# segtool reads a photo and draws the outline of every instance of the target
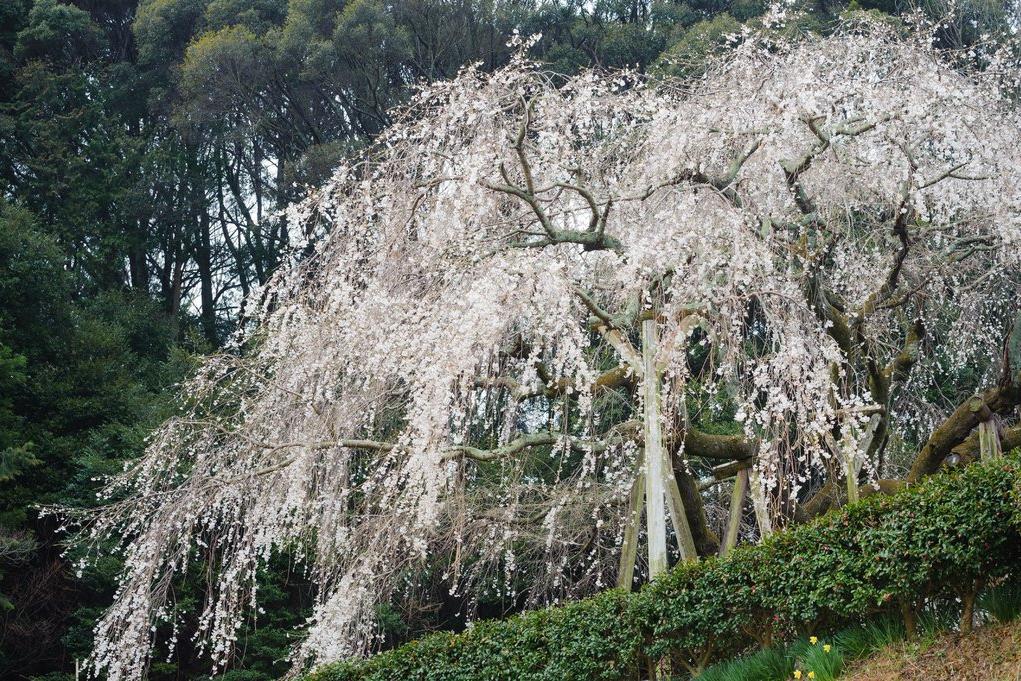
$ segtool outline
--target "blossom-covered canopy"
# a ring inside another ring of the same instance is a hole
[[[187,387],[188,410],[156,432],[144,457],[112,483],[104,511],[90,518],[85,537],[121,537],[128,562],[115,602],[98,626],[94,663],[114,680],[140,678],[152,646],[153,622],[174,617],[167,598],[172,579],[198,556],[217,557],[198,636],[223,664],[255,592],[255,570],[275,551],[304,555],[320,596],[296,661],[337,659],[371,647],[376,605],[417,586],[427,565],[460,595],[525,588],[531,605],[596,591],[617,581],[622,546],[637,539],[633,514],[636,479],[665,473],[678,551],[688,559],[716,548],[699,483],[712,464],[750,465],[760,530],[795,520],[804,507],[840,503],[835,488],[897,473],[890,461],[896,449],[925,445],[909,476],[931,473],[959,440],[930,446],[929,433],[959,406],[933,386],[967,369],[994,411],[1009,415],[1016,372],[1002,346],[1021,293],[1021,115],[995,84],[995,62],[981,76],[954,71],[934,52],[874,27],[785,46],[749,39],[695,83],[589,72],[564,80],[519,57],[492,75],[468,68],[452,82],[430,85],[362,159],[345,167],[288,216],[320,237],[256,299],[260,310],[238,351],[209,359]],[[737,431],[710,434],[698,426],[716,419],[740,423]],[[650,462],[654,439],[666,458]]]

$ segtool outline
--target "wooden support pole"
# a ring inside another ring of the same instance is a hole
[[[980,451],[980,460],[988,460],[1002,457],[1002,449],[995,417],[989,419],[978,424],[978,428]]]
[[[754,458],[747,458],[733,461],[713,467],[712,472],[714,479],[720,481],[728,479],[737,475],[740,471],[745,470],[752,466],[754,462]]]
[[[859,494],[857,478],[857,469],[853,456],[845,456],[845,464],[846,468],[845,473],[849,503],[856,503],[859,499]]]
[[[667,477],[666,486],[672,524],[676,534],[682,561],[698,562],[698,556],[691,529],[686,514],[681,493],[669,459],[665,459],[664,466]],[[668,457],[665,450],[664,457]]]
[[[865,457],[871,448],[871,444],[879,424],[881,416],[877,413],[872,415],[864,433],[859,437],[856,427],[851,426],[853,436],[844,454],[846,467],[845,476],[849,503],[856,503],[859,499],[859,493],[858,476]]]
[[[624,533],[620,563],[617,582],[619,588],[630,590],[633,582],[634,569],[637,556],[638,534],[638,524],[641,518],[642,504],[645,491],[645,471],[643,457],[641,452],[636,462],[637,472],[630,493],[627,521]]]
[[[738,471],[733,487],[730,505],[728,524],[725,533],[724,540],[720,546],[720,557],[724,556],[736,546],[737,542],[744,499],[748,488],[748,471],[746,468]]]
[[[658,331],[655,318],[650,316],[642,321],[642,362],[643,368],[642,385],[646,474],[646,516],[650,580],[664,573],[668,566],[666,543],[665,472],[664,467],[665,460],[660,409],[659,379],[655,363],[657,352]]]

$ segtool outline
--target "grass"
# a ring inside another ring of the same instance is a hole
[[[976,608],[979,612],[996,621],[1001,622],[1013,621],[1021,617],[1021,579],[1011,579],[1003,582],[982,592],[976,602]]]
[[[802,680],[832,681],[838,678],[848,663],[868,656],[876,651],[905,638],[904,624],[894,618],[882,617],[844,629],[831,636],[814,640],[802,638],[788,644],[763,649],[742,657],[729,660],[709,668],[697,677],[698,681],[778,681],[796,678],[796,673],[800,671]],[[937,618],[926,618],[919,621],[920,632],[936,631]]]
[[[700,681],[736,681],[740,679],[790,679],[794,670],[794,662],[788,654],[788,648],[775,646],[760,650],[746,656],[726,661],[709,668],[696,678]]]
[[[698,676],[696,681],[784,681],[800,677],[804,681],[836,681],[851,663],[867,658],[906,639],[906,630],[899,617],[881,616],[814,640],[802,638],[787,644],[770,647],[716,664]],[[1021,578],[1016,577],[986,589],[980,595],[975,606],[978,616],[985,622],[1009,622],[1021,617]],[[921,650],[931,645],[940,635],[957,628],[960,605],[952,600],[928,603],[918,618],[916,644]]]

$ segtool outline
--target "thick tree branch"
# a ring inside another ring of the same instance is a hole
[[[508,377],[499,377],[478,381],[476,385],[483,388],[496,387],[505,388],[513,397],[519,401],[541,396],[552,398],[563,395],[572,385],[571,381],[566,378],[551,380],[548,376],[544,379],[540,376],[541,381],[531,384],[525,384],[515,379]],[[596,393],[602,390],[615,388],[634,383],[635,375],[630,367],[621,365],[608,370],[599,375],[590,386],[591,392]]]
[[[689,524],[696,551],[699,556],[708,556],[717,554],[719,550],[719,538],[709,526],[702,497],[697,482],[682,462],[678,465],[674,462],[673,473],[677,483],[685,513]]]
[[[817,214],[817,212],[812,201],[805,191],[800,181],[801,176],[808,171],[815,160],[831,146],[834,138],[842,136],[853,137],[869,132],[880,124],[893,118],[893,114],[888,114],[870,122],[852,121],[834,127],[831,132],[827,132],[818,124],[822,117],[816,116],[803,119],[817,140],[796,159],[782,161],[780,164],[785,174],[785,179],[798,207],[804,215]]]
[[[593,298],[581,289],[576,287],[573,291],[594,316],[594,320],[590,324],[591,328],[602,336],[615,350],[637,376],[641,377],[644,373],[640,354],[628,339],[624,331],[626,327],[626,321],[614,317],[600,307]]]
[[[979,433],[975,429],[963,442],[952,448],[951,452],[961,457],[962,463],[966,463],[977,460],[980,456]],[[1006,452],[1021,447],[1021,424],[1000,430],[1000,441],[1002,449]]]
[[[795,512],[795,521],[802,524],[834,508],[839,508],[847,502],[847,491],[835,478],[829,478],[827,482],[806,500],[799,504]],[[877,494],[894,494],[904,488],[905,482],[901,480],[889,479],[883,479],[857,486],[859,498],[864,498]]]
[[[756,454],[755,444],[742,435],[726,435],[710,434],[693,427],[689,426],[672,438],[668,443],[672,455],[678,455],[683,444],[685,458],[702,458],[723,461],[745,460],[753,458]]]
[[[522,99],[523,116],[513,146],[525,183],[523,187],[516,185],[511,179],[504,164],[498,166],[503,183],[481,182],[483,187],[518,198],[529,206],[546,235],[543,239],[513,245],[517,247],[540,248],[552,245],[572,243],[581,245],[586,251],[599,250],[621,251],[621,244],[604,232],[612,201],[607,201],[605,208],[601,211],[591,191],[581,186],[565,183],[556,183],[553,187],[571,190],[581,195],[588,205],[592,213],[588,231],[556,230],[538,195],[550,189],[536,189],[533,171],[525,146],[535,100],[526,101]]]
[[[688,168],[682,169],[666,181],[650,186],[640,193],[626,197],[621,200],[634,200],[643,201],[649,198],[659,190],[685,183],[700,185],[711,188],[716,191],[734,206],[739,208],[743,205],[734,185],[745,163],[761,146],[762,138],[751,141],[731,162],[723,175],[710,175],[700,170]]]
[[[917,361],[926,332],[922,319],[916,319],[912,324],[907,333],[901,350],[888,364],[882,371],[887,383],[887,391],[891,386],[906,380],[912,368]]]
[[[1008,414],[1021,403],[1021,374],[1014,376],[1010,383],[989,389],[960,405],[940,426],[935,429],[916,457],[907,479],[910,482],[916,482],[925,476],[936,472],[942,463],[955,447],[966,440],[974,428],[992,413],[1004,415]]]
[[[611,445],[634,439],[636,433],[640,430],[636,421],[626,421],[616,425],[599,439],[587,439],[549,431],[543,431],[520,436],[502,446],[491,449],[483,449],[465,445],[453,446],[444,450],[443,457],[447,460],[454,460],[462,457],[481,462],[491,461],[513,455],[533,447],[550,446],[566,442],[572,449],[582,451],[603,452]]]

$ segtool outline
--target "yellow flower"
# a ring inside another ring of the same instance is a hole
[[[824,652],[826,653],[830,652],[831,648],[831,645],[829,644],[825,644],[823,647]]]
[[[802,674],[801,670],[795,670],[793,675],[795,679],[801,679],[802,675]]]
[[[814,679],[815,677],[815,672],[813,671],[809,671],[807,676],[808,676],[809,679]]]
[[[809,641],[812,645],[816,645],[818,642],[818,638],[815,636],[810,636]]]

